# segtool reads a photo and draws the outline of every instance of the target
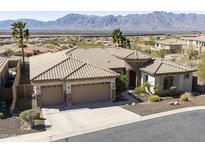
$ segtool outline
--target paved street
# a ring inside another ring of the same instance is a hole
[[[125,125],[111,128],[91,133],[81,135],[68,138],[65,140],[73,142],[77,141],[85,142],[83,141],[93,142],[116,141],[114,142],[123,141],[143,141],[147,142],[148,141],[152,142],[157,141],[205,141],[205,110],[197,110],[181,113],[156,118]],[[64,139],[60,141],[65,141]]]

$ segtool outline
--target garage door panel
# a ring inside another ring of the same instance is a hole
[[[59,104],[63,103],[63,86],[61,85],[57,85],[55,86],[49,86],[41,87],[41,94],[40,101],[42,105],[52,105]]]
[[[110,100],[110,83],[105,83],[103,84],[99,83],[101,84],[96,84],[78,85],[72,86],[72,103],[87,103],[92,102],[103,101]]]

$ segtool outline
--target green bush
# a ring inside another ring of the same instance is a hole
[[[148,97],[149,102],[159,102],[160,101],[160,97],[157,95],[152,95]]]
[[[137,86],[134,90],[134,93],[139,95],[140,94],[146,93],[145,92],[145,88],[142,86],[138,87]]]
[[[165,54],[164,50],[155,50],[157,51],[152,51],[151,55],[156,57],[163,58],[164,58]]]
[[[34,120],[40,119],[41,114],[40,111],[33,109],[28,109],[30,110],[26,110],[20,113],[20,117],[31,124],[33,127],[34,125]]]
[[[127,79],[126,76],[127,75],[121,74],[120,75],[116,80],[116,84],[117,92],[120,93],[126,90]]]
[[[180,101],[188,101],[188,96],[186,94],[182,94],[180,97]]]
[[[171,87],[170,88],[170,94],[172,95],[176,94],[176,88],[177,87],[173,86]]]
[[[156,95],[160,92],[161,88],[159,84],[157,84],[154,88],[154,94]]]
[[[0,112],[0,119],[3,119],[4,117],[4,113]]]

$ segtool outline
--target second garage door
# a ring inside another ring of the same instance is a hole
[[[110,100],[110,83],[100,83],[96,84],[92,84],[76,85],[72,86],[71,90],[72,92],[72,103],[87,103],[92,102],[103,101]]]
[[[47,86],[41,87],[41,91],[40,102],[42,105],[52,105],[59,104],[63,103],[63,86],[61,85],[56,85],[54,86]]]

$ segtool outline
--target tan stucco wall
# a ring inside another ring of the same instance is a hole
[[[112,100],[114,100],[112,99],[116,97],[115,95],[117,94],[113,93],[115,94],[112,93],[117,91],[116,90],[115,83],[115,78],[100,78],[102,79],[98,78],[100,79],[83,80],[64,81],[50,81],[32,82],[33,85],[34,83],[34,87],[50,86],[53,85],[63,85],[62,87],[62,91],[64,94],[65,98],[64,103],[70,104],[72,103],[71,99],[72,101],[72,87],[73,85],[86,84],[98,83],[105,82],[109,82],[110,87],[109,92],[110,90],[110,99]],[[37,99],[40,100],[40,95],[37,95]],[[69,90],[65,87],[69,86],[70,87]]]
[[[169,91],[164,91],[164,78],[169,76],[173,76],[174,77],[173,86],[175,86],[176,87],[178,92],[183,91],[187,92],[191,92],[192,90],[192,77],[193,73],[189,73],[189,78],[184,78],[184,75],[186,74],[178,74],[168,75],[154,76],[156,77],[146,74],[147,73],[142,73],[141,84],[143,84],[143,76],[144,74],[148,75],[148,82],[150,82],[152,86],[156,86],[158,83],[160,86],[160,88],[162,92],[167,92]],[[150,89],[153,91],[153,88]]]

